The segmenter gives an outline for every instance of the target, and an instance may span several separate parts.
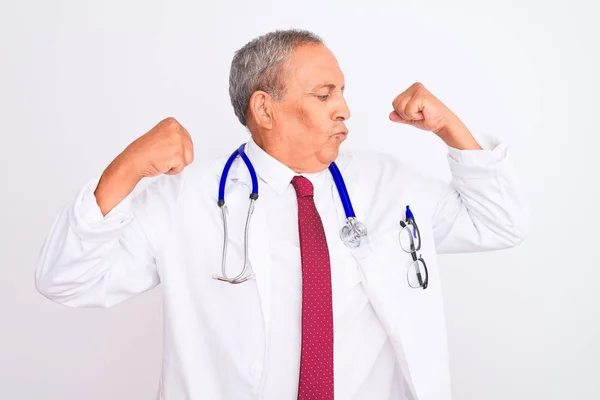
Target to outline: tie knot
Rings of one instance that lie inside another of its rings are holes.
[[[301,176],[295,176],[291,182],[295,189],[298,197],[309,197],[313,196],[313,186],[309,179],[305,177]]]

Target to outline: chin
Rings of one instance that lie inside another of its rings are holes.
[[[318,161],[327,166],[336,160],[338,156],[339,152],[339,146],[341,142],[336,145],[323,149],[317,154]]]

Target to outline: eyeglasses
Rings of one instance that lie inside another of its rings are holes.
[[[402,228],[399,233],[399,240],[401,248],[407,253],[411,254],[413,260],[409,265],[407,269],[407,279],[410,287],[415,288],[421,288],[426,289],[428,286],[428,272],[426,264],[421,255],[417,256],[417,252],[421,249],[421,238],[419,230],[414,218],[408,217],[405,221],[401,219],[400,224]]]

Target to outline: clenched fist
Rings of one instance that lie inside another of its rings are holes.
[[[94,193],[103,215],[105,215],[130,194],[143,177],[151,177],[163,174],[172,175],[178,174],[193,161],[194,157],[192,139],[186,129],[174,118],[170,117],[161,121],[148,132],[131,143],[122,153],[118,155],[104,171]]]
[[[481,149],[469,130],[455,114],[426,88],[423,84],[416,82],[394,99],[392,104],[393,110],[389,115],[389,119],[395,122],[411,125],[419,129],[433,132],[446,142],[449,146],[461,149]]]
[[[131,163],[133,170],[137,172],[141,177],[150,177],[162,174],[174,175],[179,173],[194,160],[193,145],[191,137],[187,130],[174,118],[170,117],[161,121],[148,132],[131,143],[125,150],[122,155],[123,162],[127,163]]]

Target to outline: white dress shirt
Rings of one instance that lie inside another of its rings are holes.
[[[325,170],[315,174],[301,174],[310,180],[314,187],[314,201],[323,222],[330,255],[334,328],[334,390],[336,399],[373,400],[390,400],[403,399],[401,378],[396,368],[393,349],[365,293],[360,280],[357,263],[340,239],[337,218],[337,204],[331,194],[329,171]],[[268,227],[275,241],[272,247],[274,264],[271,275],[272,295],[272,315],[268,342],[265,385],[261,399],[270,400],[294,399],[297,395],[301,347],[301,305],[302,295],[301,264],[298,225],[298,213],[296,193],[290,182],[295,174],[292,170],[271,156],[250,140],[247,145],[246,152],[261,180],[259,201],[267,203],[269,208]]]

